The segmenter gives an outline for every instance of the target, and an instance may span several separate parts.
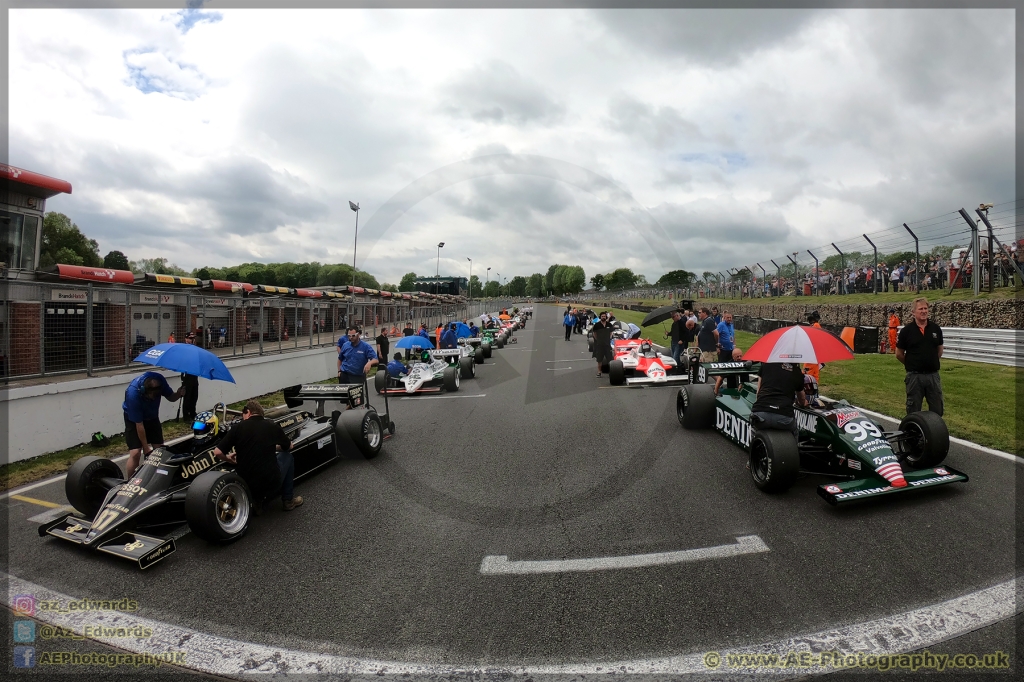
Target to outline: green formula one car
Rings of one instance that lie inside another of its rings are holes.
[[[482,342],[488,345],[487,355],[484,356],[489,358],[490,349],[496,348],[502,349],[509,340],[509,335],[504,329],[494,328],[483,328],[480,332]]]
[[[896,431],[885,432],[875,421],[847,402],[818,399],[816,407],[794,407],[798,437],[787,431],[757,429],[751,422],[751,410],[756,398],[757,383],[746,380],[760,369],[757,363],[738,362],[734,363],[703,363],[694,372],[695,383],[683,387],[677,395],[677,417],[685,429],[714,429],[749,453],[749,468],[755,486],[766,492],[782,492],[790,487],[802,473],[827,476],[836,480],[817,486],[818,494],[833,505],[853,500],[874,497],[969,480],[966,474],[942,464],[949,449],[949,434],[943,419],[934,412],[915,412],[904,418]],[[724,383],[719,396],[715,397],[713,386],[702,383],[713,376],[723,376],[733,384]]]

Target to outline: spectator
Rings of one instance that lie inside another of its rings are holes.
[[[664,336],[671,339],[671,355],[676,364],[677,369],[681,369],[681,356],[685,349],[686,326],[681,311],[672,311],[672,318],[673,322],[669,331]]]
[[[896,358],[906,367],[907,414],[921,410],[923,400],[927,400],[929,410],[942,416],[944,410],[941,380],[939,375],[940,359],[943,353],[943,337],[941,328],[929,319],[929,307],[926,298],[916,298],[912,305],[913,321],[902,329],[898,337],[896,347]]]
[[[147,371],[133,379],[126,389],[124,401],[122,405],[125,429],[125,438],[129,453],[126,469],[126,477],[131,477],[139,467],[142,454],[148,455],[156,447],[163,445],[162,426],[159,417],[159,409],[161,396],[172,402],[178,401],[184,394],[186,389],[183,385],[176,392],[172,390],[164,377],[157,372]]]
[[[388,356],[390,342],[383,326],[379,334],[375,339],[378,349],[378,358],[387,358]]]
[[[567,307],[566,313],[564,314],[563,323],[565,334],[565,340],[569,342],[575,321],[575,317],[570,308]]]
[[[261,514],[264,501],[281,494],[283,510],[289,511],[303,504],[303,497],[293,495],[294,459],[290,450],[291,444],[282,428],[275,422],[265,420],[262,406],[256,400],[250,400],[242,410],[243,422],[230,429],[214,450],[214,456],[235,463],[237,467],[237,472],[245,481],[253,497],[253,509],[256,516]]]
[[[199,384],[197,376],[189,374],[181,373],[181,385],[184,390],[182,406],[182,416],[187,423],[195,419],[197,413],[196,409],[198,398]],[[185,337],[185,343],[194,345],[196,337],[195,332],[188,332]]]
[[[697,344],[701,352],[700,362],[704,363],[715,362],[717,358],[717,333],[714,320],[711,316],[711,311],[706,307],[702,307],[698,314],[700,322],[697,334]]]
[[[224,347],[226,343],[226,334],[227,330],[225,326],[221,326],[219,332],[219,337],[218,344],[220,347]]]
[[[901,323],[900,318],[895,308],[891,308],[887,312],[889,313],[888,328],[889,352],[896,353],[897,345],[897,337],[898,329]]]
[[[613,358],[611,343],[611,338],[612,328],[608,318],[609,317],[607,312],[602,311],[597,322],[593,326],[591,331],[594,338],[594,346],[593,356],[596,360],[598,369],[597,374],[598,379],[602,376],[602,366],[611,362]]]
[[[716,326],[715,335],[717,339],[718,357],[718,362],[731,362],[735,345],[734,341],[735,337],[735,331],[733,325],[733,320],[731,312],[725,311],[722,316],[721,322]],[[722,376],[717,376],[715,380],[715,394],[719,394],[723,378]]]

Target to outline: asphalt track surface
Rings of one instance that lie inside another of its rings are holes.
[[[647,659],[755,644],[875,619],[952,599],[1014,578],[1015,463],[954,444],[946,462],[970,474],[970,482],[831,508],[816,495],[817,478],[805,478],[784,495],[759,493],[749,480],[744,453],[713,432],[686,432],[676,422],[674,388],[610,388],[606,377],[598,380],[582,335],[564,342],[559,309],[538,305],[533,320],[452,397],[390,402],[399,431],[376,460],[346,459],[299,485],[305,506],[287,513],[275,508],[252,522],[248,535],[231,546],[210,546],[189,534],[171,557],[145,572],[112,557],[87,554],[54,539],[40,539],[30,518],[46,508],[5,497],[9,541],[3,558],[9,574],[74,597],[138,600],[140,615],[162,622],[265,646],[381,660],[466,667],[506,667]],[[510,561],[545,561],[641,555],[729,545],[750,534],[758,536],[770,551],[651,567],[520,575],[482,575],[484,557],[507,556]],[[1014,618],[946,644],[947,650],[1014,651]],[[25,492],[37,500],[66,505],[61,483]]]

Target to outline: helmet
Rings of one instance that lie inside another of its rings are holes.
[[[205,440],[217,435],[219,432],[219,420],[213,412],[209,411],[205,411],[196,415],[193,425],[193,431],[194,437],[198,440]]]
[[[645,355],[649,354],[652,350],[652,345],[648,342],[645,341],[641,343],[640,348],[641,353]]]

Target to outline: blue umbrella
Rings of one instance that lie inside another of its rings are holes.
[[[135,362],[141,362],[166,369],[209,379],[226,381],[236,383],[231,374],[222,361],[214,354],[198,346],[186,343],[166,343],[153,346],[135,358]]]
[[[465,323],[459,322],[456,327],[456,334],[457,338],[462,338],[471,337],[472,333],[470,329]]]
[[[411,335],[401,338],[395,345],[395,349],[403,349],[422,348],[433,349],[434,347],[432,342],[418,335]]]

